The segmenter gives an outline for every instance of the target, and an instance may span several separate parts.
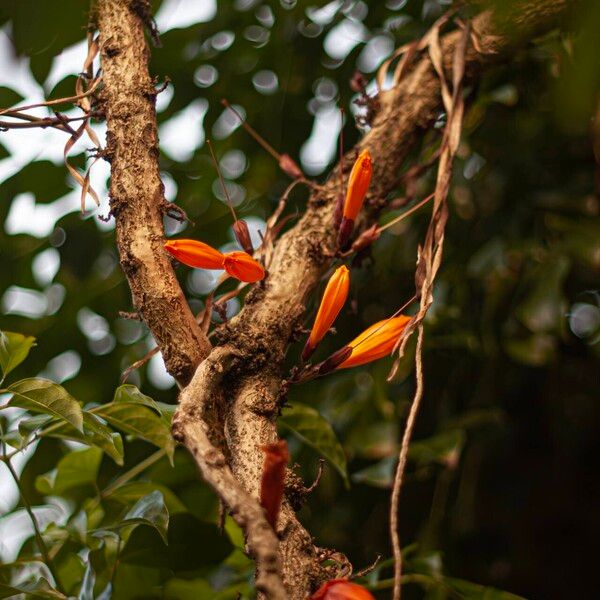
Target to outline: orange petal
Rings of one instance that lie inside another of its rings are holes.
[[[329,581],[324,584],[311,596],[310,600],[374,600],[373,595],[363,587],[359,585],[343,579],[338,579]]]
[[[251,257],[245,252],[237,251],[224,254],[223,267],[228,274],[244,282],[255,282],[261,280],[265,277],[265,271],[262,265]]]
[[[202,242],[188,239],[166,241],[164,248],[179,261],[191,267],[207,269],[222,269],[223,265],[224,255],[219,251]]]
[[[348,296],[350,281],[350,273],[346,266],[342,264],[333,274],[330,278],[324,291],[322,298],[307,344],[306,348],[310,349],[310,354],[314,350],[329,330],[342,308]]]
[[[364,150],[358,157],[354,165],[350,174],[345,202],[344,205],[343,216],[350,220],[355,220],[362,206],[371,181],[372,173],[372,163],[370,154],[368,150]]]
[[[289,459],[289,454],[286,442],[282,440],[272,444],[266,445],[261,448],[265,453],[261,482],[260,501],[266,513],[267,519],[271,526],[275,529],[280,508],[284,492],[285,474],[285,469]]]
[[[339,365],[338,369],[348,368],[365,364],[386,356],[391,353],[400,335],[412,317],[401,315],[390,319],[379,321],[368,328],[352,341],[348,344],[353,350],[351,355],[343,362]]]

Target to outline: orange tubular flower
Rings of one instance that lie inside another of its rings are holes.
[[[370,154],[368,150],[364,150],[359,155],[354,165],[350,174],[346,196],[343,209],[343,216],[338,235],[338,247],[343,248],[346,244],[354,227],[354,222],[363,204],[372,176],[372,163]]]
[[[185,265],[197,268],[208,269],[223,269],[224,254],[202,242],[188,239],[181,239],[179,240],[170,240],[165,243],[164,247],[172,256]]]
[[[353,367],[365,364],[386,356],[391,353],[400,335],[412,317],[402,315],[386,320],[379,321],[368,328],[347,345],[352,349],[351,355],[336,368],[341,369]]]
[[[265,271],[262,265],[245,252],[237,251],[224,254],[223,267],[228,274],[242,281],[251,283],[261,280],[265,277]]]
[[[344,579],[330,580],[324,584],[311,596],[310,600],[374,600],[373,595],[363,587]]]
[[[350,281],[350,273],[346,266],[341,265],[333,274],[330,278],[323,294],[321,302],[309,337],[304,348],[302,355],[302,360],[305,361],[310,357],[320,342],[326,334],[334,322],[343,306],[348,296]]]
[[[280,508],[284,492],[285,476],[285,469],[289,459],[289,454],[286,442],[282,440],[262,447],[265,454],[261,481],[260,500],[261,504],[265,510],[268,522],[275,529]]]

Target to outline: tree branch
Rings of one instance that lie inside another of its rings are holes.
[[[164,248],[163,217],[168,204],[164,197],[164,187],[160,179],[158,159],[159,155],[155,105],[156,92],[148,71],[149,53],[144,35],[144,24],[130,0],[98,0],[97,13],[104,87],[100,93],[100,101],[104,106],[108,129],[105,156],[111,164],[110,207],[116,222],[116,234],[121,264],[130,285],[134,305],[144,319],[160,348],[168,371],[181,384],[188,383],[200,361],[208,355],[211,345],[193,317]]]
[[[267,521],[265,514],[257,499],[245,490],[233,474],[224,455],[211,441],[211,406],[215,401],[223,376],[229,371],[239,358],[236,351],[225,346],[215,349],[207,359],[200,365],[191,381],[180,396],[180,403],[173,420],[172,428],[175,439],[185,445],[195,459],[204,479],[212,486],[227,506],[233,519],[245,532],[249,554],[255,559],[257,568],[256,585],[258,591],[264,593],[267,598],[275,600],[286,600],[287,596],[281,579],[277,536]]]

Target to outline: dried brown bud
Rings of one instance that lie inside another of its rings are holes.
[[[287,154],[281,154],[279,161],[279,166],[286,174],[295,179],[300,179],[304,178],[304,175],[297,163]]]
[[[359,93],[364,91],[367,85],[367,81],[362,73],[356,70],[349,82],[351,90],[355,92]]]
[[[339,229],[337,243],[339,249],[342,250],[347,246],[350,237],[354,228],[354,220],[343,216]]]
[[[362,232],[360,236],[353,242],[351,249],[355,252],[359,252],[363,250],[369,246],[374,242],[380,237],[381,233],[378,226],[375,223],[374,225]]]
[[[244,251],[250,255],[252,255],[254,251],[250,235],[247,224],[244,220],[239,219],[234,222],[233,227],[234,234],[238,242]]]
[[[289,454],[286,442],[282,440],[266,445],[261,448],[265,454],[261,480],[260,500],[261,504],[265,510],[267,519],[269,523],[274,529],[276,528],[278,516],[284,493],[285,475],[285,469],[289,459]]]

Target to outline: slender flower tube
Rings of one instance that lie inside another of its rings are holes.
[[[390,319],[379,321],[368,328],[347,345],[352,349],[351,355],[336,368],[341,369],[362,365],[377,360],[390,354],[393,350],[398,338],[408,323],[412,318],[404,315],[400,315]]]
[[[228,274],[242,281],[251,283],[261,280],[265,277],[265,271],[262,265],[245,252],[237,251],[225,253],[222,265]]]
[[[265,454],[261,480],[260,500],[261,504],[265,510],[267,519],[272,528],[276,529],[277,520],[284,492],[285,476],[285,469],[289,459],[289,454],[286,442],[282,440],[265,446],[261,448]]]
[[[324,584],[311,596],[310,600],[374,600],[373,595],[363,587],[344,579],[330,580]]]
[[[330,278],[323,294],[321,302],[309,337],[304,348],[302,355],[302,360],[305,361],[310,357],[330,328],[334,322],[343,306],[348,296],[350,281],[350,273],[346,266],[341,265],[333,274]]]
[[[370,154],[368,150],[364,150],[359,155],[354,165],[350,174],[346,196],[343,209],[343,215],[338,234],[338,247],[343,248],[346,244],[353,230],[355,220],[363,204],[372,176],[372,163]]]
[[[202,242],[188,239],[181,239],[177,240],[170,240],[165,243],[164,247],[172,256],[185,265],[197,268],[208,269],[223,269],[223,265],[224,255],[219,251]]]

